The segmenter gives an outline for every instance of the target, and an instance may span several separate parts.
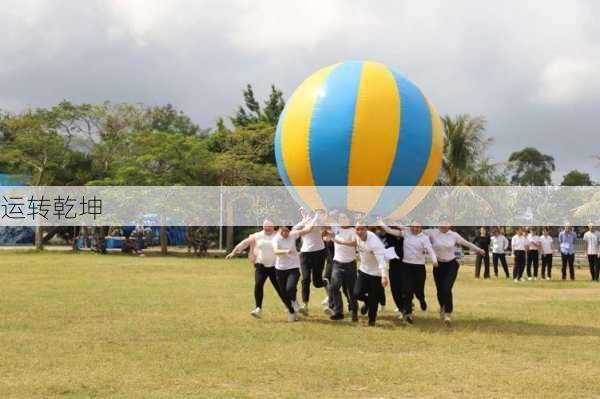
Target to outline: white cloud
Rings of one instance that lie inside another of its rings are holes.
[[[545,66],[542,71],[540,79],[540,85],[539,98],[544,102],[551,104],[569,104],[589,96],[598,97],[600,88],[600,60],[595,60],[589,57],[569,57],[563,56],[557,58]]]

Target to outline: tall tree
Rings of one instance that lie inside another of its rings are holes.
[[[480,116],[473,117],[467,114],[462,114],[454,117],[446,116],[442,118],[445,136],[444,145],[444,152],[441,175],[438,184],[453,186],[462,185],[479,185],[500,184],[504,183],[504,176],[497,166],[491,163],[486,153],[488,146],[492,143],[492,139],[485,136],[486,120]]]
[[[244,128],[259,123],[265,123],[272,126],[276,125],[285,105],[283,98],[283,93],[272,84],[271,91],[268,98],[264,103],[264,110],[261,108],[260,103],[256,100],[252,86],[249,83],[243,91],[244,104],[239,106],[235,115],[229,119],[236,128]]]
[[[589,174],[587,173],[581,172],[577,170],[572,170],[565,174],[561,183],[561,186],[592,186],[593,183]]]
[[[514,152],[509,156],[510,169],[512,174],[510,183],[523,186],[543,186],[552,184],[552,174],[555,170],[555,164],[554,159],[551,155],[544,154],[535,148],[531,147],[527,147],[520,151]]]

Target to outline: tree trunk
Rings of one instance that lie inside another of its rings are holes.
[[[37,225],[35,229],[35,248],[38,250],[42,250],[44,249],[43,230],[43,226],[39,225]]]
[[[167,255],[168,251],[168,247],[167,226],[164,224],[166,223],[165,218],[162,214],[160,217],[160,238],[161,254],[163,255]]]

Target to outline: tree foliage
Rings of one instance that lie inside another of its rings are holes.
[[[528,186],[543,186],[552,184],[552,174],[555,170],[554,158],[550,155],[544,154],[535,148],[531,147],[527,147],[519,151],[513,152],[509,157],[510,169],[512,173],[511,179],[511,183],[515,185]]]
[[[581,172],[577,170],[572,170],[565,174],[561,183],[561,186],[592,186],[593,184],[591,177],[588,173]]]

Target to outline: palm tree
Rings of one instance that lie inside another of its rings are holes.
[[[462,114],[455,117],[447,116],[442,118],[445,133],[444,150],[444,156],[442,166],[442,175],[439,182],[448,186],[467,185],[473,183],[482,185],[482,176],[490,172],[490,164],[485,154],[487,148],[493,140],[485,136],[486,121],[483,117],[477,116],[473,117],[467,114]]]

